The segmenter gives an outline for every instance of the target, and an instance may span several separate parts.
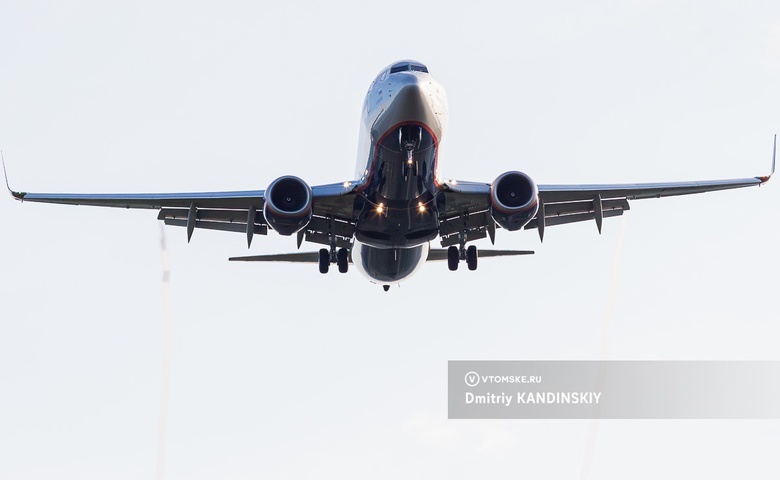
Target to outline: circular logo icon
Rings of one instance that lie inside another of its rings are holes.
[[[479,384],[480,380],[479,374],[473,371],[469,372],[465,375],[465,382],[467,386],[472,387],[473,387]]]

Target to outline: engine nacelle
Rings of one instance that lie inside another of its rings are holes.
[[[502,174],[492,183],[490,191],[490,213],[496,223],[506,230],[513,231],[521,229],[533,219],[539,208],[537,187],[531,178],[522,172],[511,171]]]
[[[308,184],[298,177],[292,176],[285,176],[275,179],[264,192],[264,205],[263,212],[268,225],[280,234],[288,236],[298,232],[308,224],[312,217],[312,202],[313,198],[312,191]]]

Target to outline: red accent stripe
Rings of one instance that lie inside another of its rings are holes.
[[[404,126],[409,126],[409,125],[422,127],[429,134],[430,134],[434,142],[435,153],[433,161],[434,182],[439,186],[436,180],[435,172],[437,171],[437,164],[439,149],[439,140],[431,128],[426,123],[415,121],[403,121],[389,128],[372,146],[374,152],[371,161],[368,166],[367,182],[355,190],[357,192],[362,192],[368,187],[375,170],[379,153],[378,148],[387,137],[392,133]]]

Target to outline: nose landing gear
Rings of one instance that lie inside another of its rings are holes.
[[[417,165],[414,159],[414,151],[421,145],[423,136],[423,131],[422,127],[407,126],[403,126],[399,128],[398,136],[399,146],[402,152],[406,152],[406,160],[402,167],[405,180],[408,180],[409,175],[418,175]]]

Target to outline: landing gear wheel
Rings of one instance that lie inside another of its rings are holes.
[[[467,261],[468,269],[472,271],[476,270],[478,265],[478,252],[476,246],[473,245],[468,247],[467,252]]]
[[[330,256],[328,250],[323,248],[319,250],[319,269],[320,273],[324,274],[328,273],[329,269],[330,261]]]
[[[448,267],[450,271],[456,271],[460,260],[459,257],[459,249],[455,246],[451,246],[448,248],[447,255]]]
[[[349,265],[348,262],[348,250],[345,248],[339,248],[337,255],[337,261],[338,269],[340,273],[347,273]]]

